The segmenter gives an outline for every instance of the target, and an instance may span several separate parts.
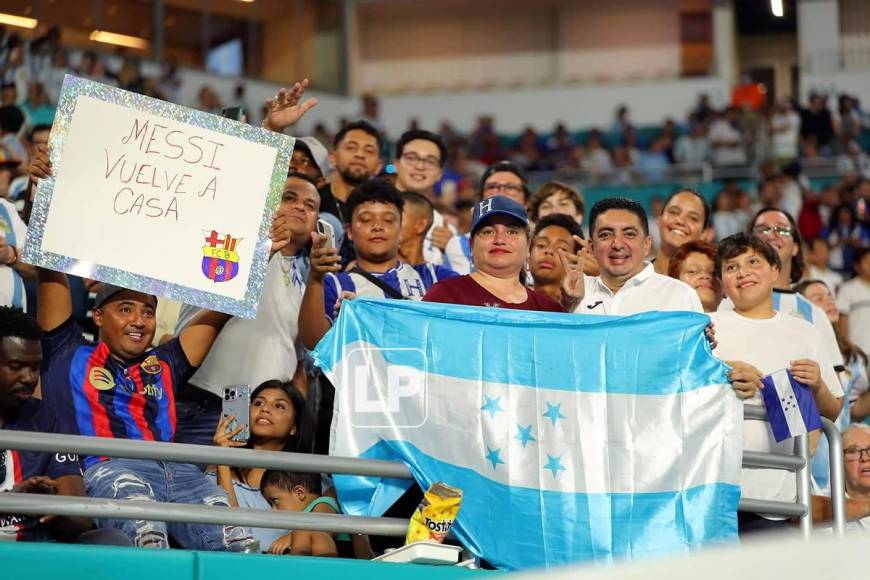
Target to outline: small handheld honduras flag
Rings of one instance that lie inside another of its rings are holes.
[[[465,548],[500,568],[509,570],[685,552],[711,544],[735,542],[742,454],[742,406],[727,381],[727,366],[712,356],[703,332],[710,318],[690,312],[652,312],[626,317],[579,315],[358,298],[343,304],[338,321],[314,350],[315,360],[337,388],[330,442],[331,455],[405,462],[423,490],[439,480],[463,490],[463,504],[453,529]],[[333,479],[345,513],[378,517],[412,485],[410,481],[336,474]]]
[[[778,442],[822,428],[820,414],[812,393],[808,387],[799,382],[785,368],[761,379],[764,386],[761,392],[774,438]]]

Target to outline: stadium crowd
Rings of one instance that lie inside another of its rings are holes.
[[[507,144],[488,117],[469,135],[460,135],[445,123],[437,132],[413,127],[390,143],[378,127],[378,101],[367,97],[362,117],[297,140],[272,233],[273,244],[257,318],[248,320],[30,266],[20,259],[36,183],[51,174],[47,145],[60,79],[65,71],[171,101],[179,88],[177,72],[168,64],[161,78],[143,78],[132,60],[109,72],[97,54],[86,53],[72,70],[56,31],[29,44],[14,35],[3,35],[0,56],[0,428],[308,453],[328,453],[334,389],[306,355],[330,328],[344,301],[360,296],[542,311],[626,315],[652,310],[709,312],[713,324],[707,332],[714,354],[732,366],[729,375],[736,397],[759,405],[761,378],[783,368],[810,391],[821,413],[845,429],[870,417],[867,354],[870,340],[870,166],[859,142],[866,120],[856,98],[841,94],[835,115],[823,95],[811,95],[806,108],[782,102],[767,110],[750,100],[716,111],[703,94],[683,125],[669,120],[644,144],[622,106],[607,131],[590,130],[582,142],[564,125],[545,137],[531,129]],[[341,512],[329,477],[298,473],[0,450],[0,490],[328,513]],[[69,541],[369,558],[382,547],[366,536],[146,521],[0,515],[0,539]],[[724,166],[756,163],[763,169],[755,195],[729,180],[712,201],[688,186],[667,192],[649,209],[626,195],[600,200],[587,209],[581,190],[559,180],[532,186],[527,174],[540,170],[582,170],[593,177],[622,172],[621,184],[677,164],[707,163]],[[870,441],[867,427],[848,429],[845,450],[850,516],[857,522],[870,517]],[[283,133],[315,106],[304,81],[279,92],[265,104],[262,127]],[[784,471],[746,468],[743,473],[743,492],[757,499],[795,501],[795,478]],[[801,161],[825,156],[839,163],[841,177],[818,190],[801,172]],[[790,442],[776,443],[764,422],[745,423],[744,449],[788,454]],[[249,417],[222,417],[223,388],[227,385],[253,386]],[[740,533],[788,527],[788,520],[740,512]],[[814,471],[822,516],[827,482],[825,452],[816,451]],[[214,112],[221,110],[214,92],[203,86],[198,107]],[[319,218],[332,225],[333,237],[316,231]]]

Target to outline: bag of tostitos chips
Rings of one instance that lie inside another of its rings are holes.
[[[442,482],[436,482],[430,487],[411,519],[406,537],[406,544],[423,541],[443,542],[458,514],[462,498],[462,493],[460,489],[451,487]]]

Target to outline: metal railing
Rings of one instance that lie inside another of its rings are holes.
[[[806,539],[810,537],[813,525],[812,514],[812,497],[810,469],[809,435],[803,435],[794,438],[794,455],[788,455],[743,451],[743,467],[783,469],[795,472],[797,488],[797,502],[787,502],[741,498],[738,511],[782,516],[798,517],[801,535]],[[842,536],[845,532],[845,484],[842,439],[841,435],[834,423],[823,417],[822,421],[823,431],[829,441],[829,460],[834,534]],[[764,408],[756,405],[745,405],[744,410],[744,420],[768,421],[768,417]]]
[[[234,525],[268,528],[326,531],[404,537],[409,523],[403,519],[261,510],[172,503],[146,502],[63,496],[52,496],[15,493],[0,493],[0,513],[13,513],[25,515],[56,515],[124,519],[147,519],[160,521]],[[181,463],[214,464],[314,473],[346,474],[412,479],[409,469],[402,463],[297,453],[224,448],[196,445],[3,430],[0,428],[0,448],[59,453],[69,452],[84,455],[105,455],[118,458],[141,459]]]
[[[403,537],[407,529],[407,521],[399,518],[384,518],[261,510],[152,502],[134,502],[96,498],[35,495],[18,493],[2,493],[0,497],[0,513],[17,513],[25,515],[55,515],[126,519],[148,519],[165,521],[354,533]],[[410,470],[403,463],[296,453],[225,448],[175,443],[153,442],[4,430],[0,429],[0,448],[6,448],[56,453],[60,452],[184,463],[203,463],[315,473],[346,474],[404,479],[413,479]],[[801,534],[808,539],[812,525],[809,441],[806,435],[795,438],[795,455],[789,455],[743,451],[743,466],[790,470],[796,472],[798,497],[796,503],[740,498],[739,511],[800,518]],[[845,498],[842,438],[834,423],[822,418],[823,429],[829,442],[833,528],[835,534],[842,535],[845,529]],[[747,405],[744,409],[744,419],[767,421],[767,415],[762,407]]]

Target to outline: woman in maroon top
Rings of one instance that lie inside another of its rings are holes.
[[[471,231],[472,256],[477,270],[470,274],[442,281],[434,285],[424,297],[423,301],[541,311],[563,312],[573,299],[567,298],[561,305],[546,294],[529,289],[522,284],[520,274],[529,256],[529,239],[528,218],[523,206],[515,201],[503,196],[494,196],[478,203],[474,208]],[[566,263],[576,271],[577,260]]]

